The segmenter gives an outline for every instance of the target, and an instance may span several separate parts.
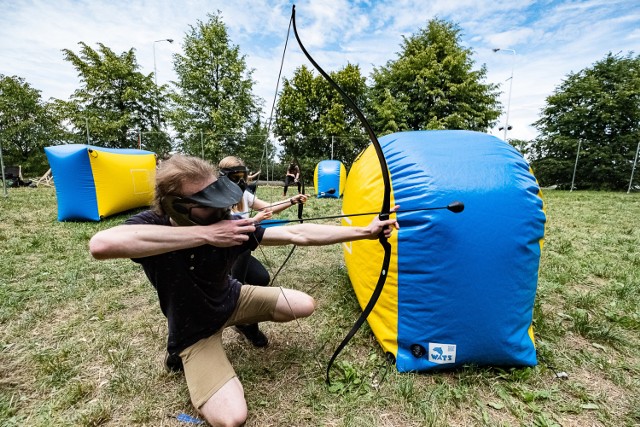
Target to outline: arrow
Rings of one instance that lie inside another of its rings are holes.
[[[443,210],[445,209],[457,214],[464,210],[464,203],[459,201],[454,201],[446,206],[419,208],[394,211],[384,212],[382,213],[388,215],[396,213],[402,213],[437,210]],[[326,219],[333,219],[347,217],[351,217],[371,215],[379,215],[381,212],[366,212],[362,213],[358,213],[334,215],[318,217],[304,218],[304,221],[308,221]],[[285,224],[289,223],[300,222],[299,218],[291,220],[269,220],[268,225],[274,225]]]

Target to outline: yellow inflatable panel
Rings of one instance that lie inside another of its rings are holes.
[[[343,213],[374,212],[379,211],[382,205],[384,185],[378,160],[374,147],[370,145],[353,164],[345,187],[343,203]],[[368,322],[376,337],[385,352],[397,353],[398,279],[397,256],[397,240],[394,233],[389,241],[392,248],[391,262],[385,285],[378,301],[368,318]],[[349,272],[358,272],[349,276],[360,305],[363,309],[369,300],[379,277],[384,255],[384,251],[377,239],[343,243],[345,261]],[[342,220],[344,225],[367,226],[375,215],[370,216],[346,217]],[[395,204],[391,194],[391,207]]]
[[[97,204],[100,217],[105,217],[137,207],[151,204],[154,194],[155,172],[156,159],[154,154],[140,155],[133,156],[128,154],[124,154],[94,150],[89,151],[90,162],[96,186]]]
[[[131,149],[113,149],[82,144],[68,144],[44,148],[52,171],[58,204],[58,221],[65,221],[98,221],[107,216],[138,207],[149,206],[154,197],[155,185],[156,155],[150,151]]]

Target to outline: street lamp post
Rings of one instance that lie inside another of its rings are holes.
[[[153,49],[154,71],[154,75],[156,95],[156,101],[158,110],[157,111],[157,120],[158,128],[160,125],[159,101],[158,79],[157,78],[156,53],[155,48],[156,43],[165,41],[171,43],[173,43],[174,39],[170,39],[166,38],[168,39],[163,39],[157,40],[153,42]]]
[[[510,80],[510,84],[509,89],[508,98],[504,128],[504,138],[503,136],[504,141],[507,141],[507,132],[509,128],[509,121],[510,105],[512,88],[514,69],[516,52],[514,49],[494,48],[493,52],[503,51],[507,52],[511,52],[513,55],[511,73],[509,80]]]

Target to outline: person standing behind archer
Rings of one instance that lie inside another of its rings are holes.
[[[302,192],[301,191],[300,173],[300,169],[298,165],[293,161],[288,166],[285,178],[284,183],[283,197],[286,197],[288,187],[292,182],[297,184],[298,193]]]
[[[243,192],[243,197],[237,204],[232,207],[232,214],[243,219],[249,219],[251,211],[261,211],[268,209],[273,215],[297,204],[306,203],[308,196],[301,194],[295,195],[289,199],[270,204],[256,197],[254,193],[248,187],[248,169],[242,160],[234,156],[226,156],[219,163],[220,176],[225,176],[231,181],[238,185]],[[270,277],[268,272],[258,259],[251,255],[252,251],[248,250],[240,255],[233,265],[230,276],[244,284],[249,284],[255,286],[270,286]],[[243,334],[255,347],[264,347],[268,345],[268,338],[259,328],[258,323],[235,325],[236,330]]]

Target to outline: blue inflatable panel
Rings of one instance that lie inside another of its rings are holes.
[[[148,206],[153,198],[156,162],[155,154],[149,151],[132,149],[113,149],[81,144],[71,144],[44,148],[51,168],[58,202],[58,221],[76,221],[88,220],[97,221],[104,217],[140,206]]]
[[[398,233],[398,342],[397,366],[400,371],[417,371],[463,365],[469,363],[483,365],[536,365],[536,354],[531,326],[545,218],[540,190],[528,164],[519,152],[503,141],[487,134],[464,131],[422,131],[391,134],[380,139],[392,178],[394,197],[403,210],[432,206],[445,206],[457,199],[465,204],[464,212],[457,214],[439,210],[397,214],[401,227]],[[410,350],[417,343],[428,352],[422,357],[415,357]]]
[[[529,165],[518,151],[503,141],[487,134],[467,131],[418,131],[390,134],[379,139],[388,165],[391,184],[391,205],[401,205],[397,217],[401,228],[389,239],[392,254],[385,285],[375,306],[367,320],[383,350],[394,357],[399,372],[436,370],[471,365],[508,366],[534,366],[537,362],[532,321],[546,217],[541,192]],[[352,165],[344,194],[343,207],[346,212],[373,211],[379,208],[382,197],[382,177],[374,148],[370,145]],[[383,250],[377,242],[365,240],[343,244],[344,258],[355,293],[362,308],[368,302],[377,278]],[[457,214],[442,208],[456,201],[464,203],[465,209]],[[345,224],[367,225],[359,216],[342,220]],[[419,209],[438,207],[435,211]]]
[[[337,160],[323,160],[317,164],[314,174],[314,186],[316,187],[317,197],[320,198],[340,198],[344,190],[346,179],[346,170],[343,164]],[[327,192],[333,190],[332,194]]]
[[[51,147],[45,147],[45,152],[52,170],[53,177],[56,188],[56,195],[58,202],[58,220],[83,220],[87,219],[97,221],[101,218],[98,213],[96,190],[95,184],[86,146],[82,147],[76,144],[70,144]]]

